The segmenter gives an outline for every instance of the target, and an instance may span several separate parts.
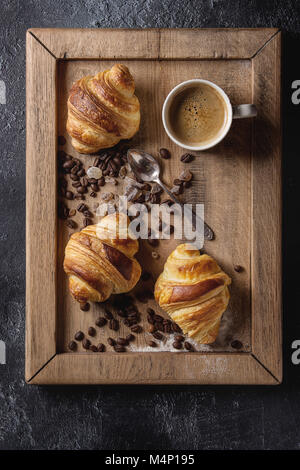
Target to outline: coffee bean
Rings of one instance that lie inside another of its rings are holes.
[[[118,331],[119,329],[119,321],[115,319],[111,319],[109,322],[109,328],[115,331]]]
[[[77,192],[80,194],[84,194],[86,192],[86,188],[83,186],[81,186],[77,188]]]
[[[172,327],[173,331],[178,333],[182,333],[182,331],[180,327],[174,322],[172,322]]]
[[[80,178],[78,177],[80,176],[76,175],[71,174],[70,177],[71,180],[75,182],[78,182]]]
[[[105,352],[105,348],[106,349],[104,344],[103,343],[99,343],[97,346],[97,351],[100,352]]]
[[[77,208],[77,211],[82,212],[86,210],[88,210],[88,208],[84,203],[80,203]]]
[[[149,342],[148,340],[148,345],[151,347],[157,347],[157,343],[151,340]]]
[[[180,335],[175,335],[174,339],[176,340],[174,341],[180,342],[184,341],[184,336]]]
[[[160,332],[156,331],[152,333],[153,337],[158,340],[163,340],[164,338],[164,337]]]
[[[83,220],[83,226],[86,227],[92,224],[92,220],[89,218],[85,217]]]
[[[71,340],[68,346],[68,348],[72,351],[73,351],[77,349],[77,345],[75,341]]]
[[[89,218],[93,217],[93,216],[92,212],[87,209],[83,211],[83,213],[84,217]]]
[[[58,145],[59,145],[61,146],[66,144],[66,140],[64,136],[58,136]]]
[[[175,349],[182,349],[182,343],[177,341],[174,341],[176,342],[172,342],[174,343],[172,344]]]
[[[186,341],[185,340],[184,345],[185,349],[189,351],[194,351],[194,349],[191,343],[190,343]]]
[[[231,347],[238,350],[243,348],[243,344],[238,340],[235,340],[231,342]]]
[[[160,315],[156,314],[153,316],[155,322],[163,322],[164,318]]]
[[[161,157],[161,158],[165,159],[169,159],[171,156],[171,155],[168,149],[164,148],[161,148],[159,152]]]
[[[68,200],[72,200],[74,197],[74,195],[72,191],[66,191],[66,195],[65,195]]]
[[[92,188],[93,192],[98,192],[99,190],[99,188],[98,184],[92,183],[91,186],[91,190]]]
[[[98,186],[104,186],[105,184],[105,179],[102,175],[102,177],[98,179]]]
[[[95,345],[91,345],[89,349],[93,352],[98,352],[98,350],[96,346]]]
[[[116,343],[123,346],[127,346],[128,344],[128,340],[125,338],[118,338],[116,342],[118,342]]]
[[[63,168],[66,169],[70,169],[74,167],[75,163],[73,160],[67,160],[67,161],[63,163]]]
[[[77,188],[79,188],[81,185],[80,181],[75,181],[77,182],[72,183],[72,187]]]
[[[124,346],[120,345],[119,346],[118,344],[114,346],[114,348],[115,352],[120,353],[126,352],[126,348]]]
[[[109,320],[113,318],[113,316],[110,310],[106,309],[105,308],[105,312],[104,314],[105,318]]]
[[[90,340],[86,338],[85,338],[82,343],[83,348],[87,350],[88,350],[91,344]]]
[[[139,325],[135,325],[131,327],[131,331],[135,333],[141,333],[142,331],[142,327]]]
[[[77,170],[77,176],[81,177],[85,176],[85,171],[82,167],[78,172]]]
[[[66,224],[68,227],[73,229],[77,227],[77,223],[76,222],[72,220],[68,220],[66,223]]]
[[[87,302],[84,303],[83,301],[81,304],[80,302],[80,309],[83,311],[88,311],[90,307],[90,304]]]
[[[239,265],[234,265],[234,269],[236,272],[240,272],[243,271],[243,267]]]
[[[181,156],[180,160],[184,163],[188,163],[192,161],[194,158],[194,156],[192,154],[186,153],[185,154]]]
[[[123,317],[121,318],[126,318],[128,314],[125,310],[118,309],[116,312],[118,316]]]
[[[92,191],[90,194],[91,197],[95,198],[97,195],[96,193]]]
[[[170,334],[172,330],[171,329],[171,325],[167,323],[168,324],[164,324],[163,326],[163,330],[164,332],[169,334],[169,332]]]
[[[130,342],[134,341],[135,337],[133,334],[129,334],[126,336],[126,340],[129,342]]]
[[[102,327],[107,323],[107,319],[103,317],[98,317],[98,318],[95,322],[95,323],[98,327]]]
[[[74,337],[77,341],[82,341],[84,337],[84,333],[83,332],[79,330],[78,333],[77,331]]]
[[[77,173],[80,169],[78,165],[75,164],[71,170],[71,174],[77,174]]]
[[[92,327],[92,326],[88,328],[88,332],[89,336],[94,336],[96,335],[96,331],[94,327]]]
[[[108,339],[107,337],[107,341],[110,346],[114,346],[116,343],[116,342],[113,338],[109,337]]]

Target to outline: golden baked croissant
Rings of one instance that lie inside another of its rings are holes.
[[[137,239],[132,238],[128,230],[129,219],[124,213],[107,215],[98,224],[86,227],[82,231],[72,234],[65,250],[64,269],[69,278],[69,288],[72,295],[79,302],[91,301],[96,302],[103,302],[112,294],[124,293],[130,291],[139,280],[141,273],[141,268],[134,256],[139,247]],[[113,230],[117,227],[117,233]]]
[[[206,344],[214,342],[217,336],[222,315],[226,309],[230,298],[228,286],[231,282],[230,277],[222,271],[214,259],[206,254],[200,255],[199,251],[190,245],[186,244],[181,244],[172,252],[165,263],[164,270],[158,278],[155,287],[155,299],[159,304],[181,328],[183,332],[199,343]]]
[[[108,148],[115,145],[122,139],[129,139],[138,131],[140,123],[140,106],[138,98],[134,95],[135,89],[134,79],[125,65],[117,64],[110,69],[93,76],[86,76],[74,83],[70,91],[70,95],[68,101],[68,110],[67,131],[72,138],[72,145],[78,152],[87,154],[94,153],[101,149]]]

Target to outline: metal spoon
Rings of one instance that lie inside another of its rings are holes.
[[[178,204],[182,206],[182,204],[166,186],[162,182],[160,179],[160,168],[158,163],[155,158],[151,155],[141,150],[133,149],[129,149],[127,153],[127,158],[130,165],[134,173],[137,177],[145,182],[155,182],[160,185],[173,201]],[[214,234],[211,228],[204,222],[204,235],[205,239],[210,240],[214,239]],[[192,211],[191,217],[199,217]]]

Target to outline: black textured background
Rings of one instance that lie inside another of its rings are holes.
[[[295,1],[173,0],[132,0],[128,1],[66,0],[4,0],[0,6],[0,79],[5,82],[7,89],[7,105],[0,105],[0,198],[1,202],[0,253],[0,338],[7,343],[7,365],[0,365],[0,449],[185,449],[300,449],[300,366],[293,366],[290,359],[292,340],[300,339],[299,288],[299,183],[299,107],[291,105],[291,82],[300,78],[299,62],[300,38],[300,2]],[[197,386],[131,387],[39,387],[26,385],[24,380],[25,262],[25,31],[31,27],[267,27],[281,27],[284,31],[283,97],[284,131],[284,230],[284,383],[277,387],[201,387]]]

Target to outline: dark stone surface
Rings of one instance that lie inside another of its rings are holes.
[[[1,152],[0,183],[1,217],[0,240],[1,259],[0,272],[1,297],[0,338],[7,343],[7,365],[0,365],[0,449],[190,449],[300,449],[300,366],[293,366],[290,359],[292,340],[300,338],[300,326],[298,292],[300,190],[297,183],[299,171],[299,107],[292,105],[290,98],[292,81],[300,78],[299,62],[300,30],[299,18],[300,6],[298,1],[256,1],[240,2],[224,0],[186,1],[178,0],[86,1],[48,0],[7,0],[0,5],[0,79],[5,82],[7,89],[7,105],[0,104],[0,146]],[[37,387],[25,385],[24,378],[25,261],[25,30],[30,27],[219,27],[282,27],[285,31],[283,87],[284,99],[284,254],[284,383],[277,387],[145,387]]]

